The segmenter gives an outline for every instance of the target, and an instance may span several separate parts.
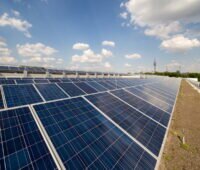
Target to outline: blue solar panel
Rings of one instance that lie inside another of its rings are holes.
[[[15,81],[13,80],[7,80],[3,79],[5,80],[0,80],[0,84],[15,84]]]
[[[2,96],[1,91],[0,89],[0,109],[3,109],[4,107]]]
[[[154,169],[156,161],[153,157],[123,133],[115,126],[111,123],[88,103],[82,98],[75,98],[73,99],[60,101],[37,105],[34,106],[34,107],[55,148],[64,164],[67,169]]]
[[[172,111],[173,106],[166,103],[154,97],[139,90],[133,87],[129,88],[127,88],[128,91],[140,97],[148,102],[149,102],[162,109],[163,110],[168,112],[171,113]]]
[[[42,169],[47,170],[57,168],[44,141],[34,120],[28,107],[22,107],[24,108],[12,109],[13,110],[0,111],[0,169],[2,170],[7,169],[5,170],[22,169]]]
[[[59,82],[57,83],[62,82],[58,79],[49,79],[48,78],[49,82],[55,83]]]
[[[66,93],[72,97],[75,96],[83,95],[86,93],[84,92],[72,83],[58,83],[58,84]]]
[[[25,79],[21,80],[16,80],[16,83],[19,84],[32,84],[33,82],[33,80],[29,79]]]
[[[115,95],[129,104],[141,111],[155,120],[159,122],[165,126],[167,126],[170,118],[170,115],[166,112],[158,108],[153,105],[152,105],[137,97],[123,90],[118,90],[110,92]]]
[[[62,82],[68,82],[68,83],[72,81],[69,79],[61,79]]]
[[[136,88],[143,91],[143,92],[151,95],[163,101],[164,101],[169,104],[174,105],[174,101],[176,101],[169,98],[165,95],[154,91],[146,87],[142,86],[137,86]]]
[[[88,84],[94,88],[99,91],[107,91],[107,89],[101,85],[94,81],[91,81],[86,83]]]
[[[81,83],[75,83],[78,87],[88,94],[92,93],[96,93],[98,91],[96,90],[84,82],[79,82]]]
[[[36,84],[37,89],[39,90],[41,94],[44,98],[46,101],[58,99],[65,98],[69,97],[55,84]]]
[[[124,103],[111,95],[108,93],[100,93],[102,94],[98,94],[87,96],[85,97],[88,99],[97,107],[101,110],[130,134],[156,155],[158,155],[163,141],[166,129],[157,123],[153,121],[139,112]]]
[[[104,87],[110,90],[112,90],[116,88],[115,86],[114,88],[114,86],[110,84],[105,81],[99,81],[98,83]]]
[[[42,102],[42,100],[41,98],[33,86],[33,85],[28,84],[30,85],[3,85],[3,88],[6,101],[8,107],[18,106],[23,105],[35,103],[40,102]]]
[[[48,83],[50,82],[46,79],[35,79],[34,82],[37,83]]]

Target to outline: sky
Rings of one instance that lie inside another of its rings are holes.
[[[127,72],[153,71],[153,61],[156,60],[157,66],[157,71],[173,71],[180,70],[183,72],[200,72],[200,0],[107,0],[8,0],[0,0],[0,65],[25,65],[50,67],[75,70]]]

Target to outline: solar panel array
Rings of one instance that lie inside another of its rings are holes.
[[[24,168],[31,169],[115,169],[154,169],[158,164],[166,134],[168,128],[180,83],[180,79],[166,78],[154,78],[142,79],[120,78],[48,78],[0,78],[0,161],[1,165],[0,169],[20,169]]]

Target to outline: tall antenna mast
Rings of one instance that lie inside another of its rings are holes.
[[[154,59],[153,65],[154,67],[154,74],[156,71],[156,67],[157,65],[155,57]]]

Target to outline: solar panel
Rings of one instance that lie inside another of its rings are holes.
[[[13,80],[0,80],[0,84],[15,84],[15,81]]]
[[[0,109],[3,109],[4,107],[2,95],[1,90],[0,88]]]
[[[35,79],[34,82],[37,83],[48,83],[50,82],[46,79]]]
[[[156,161],[152,156],[127,136],[109,121],[82,98],[76,98],[72,99],[48,103],[44,104],[36,105],[34,107],[56,150],[64,164],[67,169],[154,169]]]
[[[170,115],[166,112],[158,108],[153,105],[152,105],[137,97],[132,94],[129,93],[123,90],[118,90],[110,92],[115,95],[129,104],[141,111],[155,120],[159,122],[165,126],[167,126],[170,118]]]
[[[94,81],[91,81],[86,83],[88,84],[92,87],[99,91],[107,91],[107,89],[101,85]]]
[[[58,79],[48,79],[50,83],[51,82],[53,83],[62,82]]]
[[[169,112],[170,113],[172,112],[172,108],[173,106],[166,103],[154,97],[139,90],[133,87],[129,88],[127,88],[128,91],[134,94],[147,101],[148,102],[149,102],[165,111]]]
[[[125,130],[135,138],[153,153],[156,155],[158,155],[162,144],[166,129],[157,123],[142,114],[126,104],[114,97],[108,93],[100,93],[102,94],[98,94],[87,96],[86,97],[86,98],[102,111]]]
[[[19,84],[32,84],[33,82],[33,80],[29,79],[25,79],[21,80],[16,80],[16,83]]]
[[[13,110],[0,111],[0,169],[4,170],[5,169],[9,170],[16,169],[44,169],[48,170],[57,168],[44,141],[34,120],[28,107],[22,107],[24,108],[12,109]]]
[[[26,85],[3,85],[3,88],[6,101],[8,107],[18,106],[23,105],[35,103],[40,102],[42,102],[42,100],[41,98],[33,86],[34,85],[28,84]]]
[[[84,92],[72,83],[57,83],[68,95],[72,97],[75,96],[83,95],[86,93]]]
[[[84,82],[79,82],[81,83],[75,83],[75,85],[76,85],[81,89],[88,94],[92,93],[96,93],[98,91],[96,90]]]
[[[173,105],[174,104],[174,100],[171,99],[165,95],[152,90],[147,87],[139,86],[135,88],[137,88],[137,89],[141,90],[145,93],[149,94],[159,99],[168,103],[169,104]]]
[[[114,87],[110,84],[105,81],[99,81],[98,83],[104,87],[110,90],[112,90],[116,88]]]
[[[69,97],[55,84],[37,84],[35,85],[39,91],[46,101],[58,99],[65,98]]]
[[[67,82],[68,83],[72,81],[69,79],[61,79],[62,82]]]

